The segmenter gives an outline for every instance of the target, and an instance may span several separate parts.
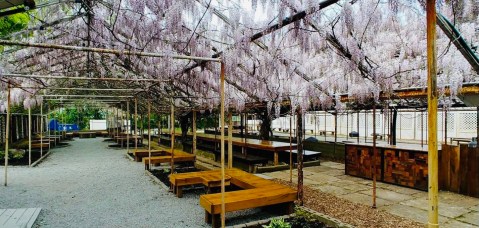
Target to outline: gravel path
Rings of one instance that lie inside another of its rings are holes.
[[[9,168],[9,187],[0,186],[0,208],[16,208],[41,207],[42,211],[35,225],[39,227],[210,227],[204,220],[204,211],[199,204],[199,194],[186,193],[183,198],[179,199],[156,184],[145,173],[142,164],[131,161],[125,157],[125,150],[107,148],[108,144],[101,138],[95,139],[74,139],[68,147],[53,149],[52,154],[37,167],[33,168],[21,167]],[[246,211],[241,213],[230,214],[226,217],[235,216],[227,224],[231,225],[264,218],[270,215],[253,211]]]

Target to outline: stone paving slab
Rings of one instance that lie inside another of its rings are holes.
[[[304,184],[314,189],[335,195],[341,198],[357,203],[370,206],[372,205],[372,180],[365,179],[348,175],[344,175],[344,164],[327,161],[321,163],[321,166],[311,167],[304,168]],[[428,192],[381,182],[377,182],[377,197],[376,201],[379,209],[384,210],[396,215],[414,220],[423,223],[427,223],[428,219]],[[475,227],[479,226],[479,199],[450,192],[439,191],[439,214],[440,226],[445,225],[445,227]],[[283,171],[266,174],[284,180],[289,180],[289,171]],[[295,169],[293,180],[297,179],[297,172]]]
[[[306,178],[312,180],[314,180],[320,182],[335,182],[341,180],[336,177],[328,175],[321,173],[317,173],[315,174],[304,178]]]
[[[470,208],[470,210],[477,211],[479,211],[479,205],[477,205],[475,206]]]
[[[327,166],[322,165],[320,166],[314,166],[310,167],[306,167],[302,170],[305,170],[318,173],[321,172],[323,172],[333,170],[338,170]]]
[[[442,202],[456,206],[463,207],[468,207],[477,206],[479,203],[479,199],[450,192],[440,191],[439,196],[439,201]]]
[[[352,190],[348,190],[344,188],[339,187],[331,185],[322,185],[318,186],[311,186],[311,188],[319,190],[323,192],[332,194],[338,196],[349,194],[353,192]]]
[[[446,224],[441,225],[441,227],[448,228],[473,228],[478,227],[467,223],[465,223],[455,220],[450,220],[445,223]]]
[[[349,194],[341,196],[341,198],[343,198],[349,200],[349,201],[365,205],[370,206],[372,206],[372,197],[364,194],[358,193],[352,193],[350,194]],[[376,202],[377,207],[380,207],[390,205],[394,203],[390,201],[379,198],[378,199],[377,197]]]
[[[467,213],[471,212],[471,211],[463,207],[453,206],[449,204],[439,201],[439,214],[450,218],[455,218]],[[428,210],[428,202],[427,198],[417,198],[419,199],[414,199],[399,203],[405,205],[410,206],[424,210]]]
[[[355,183],[357,182],[346,180],[340,180],[338,181],[329,183],[332,185],[340,187],[357,192],[359,191],[363,191],[371,188],[371,187],[366,185]]]
[[[376,190],[376,196],[379,198],[395,202],[399,202],[411,199],[413,198],[410,195],[402,194],[392,191],[384,189],[378,188]],[[360,193],[372,196],[372,190],[361,191]]]
[[[428,219],[428,215],[427,211],[418,208],[400,204],[395,204],[388,206],[381,208],[381,209],[386,211],[392,214],[403,217],[422,223],[427,223]],[[448,219],[447,218],[443,216],[439,216],[439,222],[440,224],[444,224]]]
[[[467,223],[472,224],[476,226],[479,226],[479,212],[472,212],[458,218],[457,220],[462,221]]]

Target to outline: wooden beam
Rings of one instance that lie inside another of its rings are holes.
[[[225,228],[225,162],[224,139],[225,117],[225,85],[224,87],[225,81],[225,66],[224,62],[221,62],[220,81],[220,102],[221,100],[220,108],[221,136],[220,140],[221,140],[220,146],[221,156],[221,226]]]
[[[427,82],[428,88],[427,92],[428,104],[428,175],[429,179],[428,196],[429,200],[428,215],[428,227],[432,228],[435,227],[439,227],[438,220],[438,159],[437,136],[437,106],[438,102],[437,81],[437,68],[436,38],[436,0],[427,0],[426,5],[427,17],[427,56],[428,78]]]
[[[97,48],[77,46],[62,45],[43,43],[26,42],[7,40],[0,40],[0,45],[11,46],[33,47],[38,48],[58,49],[65,50],[77,51],[82,52],[91,52],[108,54],[123,55],[141,56],[148,57],[171,58],[176,59],[191,60],[210,61],[219,62],[222,61],[218,58],[212,57],[214,58],[192,56],[180,55],[171,55],[158,53],[142,52],[133,51],[125,50],[121,50],[101,48]]]

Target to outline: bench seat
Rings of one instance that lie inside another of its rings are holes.
[[[148,149],[133,149],[135,150],[130,150],[129,153],[133,154],[135,158],[135,161],[140,162],[141,162],[143,157],[149,157],[149,153]],[[152,156],[156,156],[165,155],[165,151],[164,153],[163,150],[151,150],[151,154]]]
[[[235,191],[225,193],[225,212],[229,212],[253,208],[256,208],[275,205],[276,209],[283,207],[284,208],[283,213],[288,214],[292,213],[293,209],[293,204],[297,197],[297,193],[295,190],[282,186],[276,187],[258,188]],[[200,195],[200,204],[205,210],[205,221],[212,224],[213,227],[219,227],[219,216],[221,212],[221,193],[214,193],[216,194]]]
[[[188,186],[192,185],[201,184],[207,187],[207,193],[211,193],[211,188],[216,187],[221,187],[221,172],[217,170],[212,171],[204,171],[188,173],[171,174],[169,177],[172,189],[178,198],[182,198],[182,189],[184,186]],[[231,177],[225,174],[225,186],[229,186]]]
[[[162,156],[155,156],[151,157],[151,162],[149,157],[144,157],[142,160],[145,166],[145,169],[150,169],[149,165],[157,165],[163,163],[170,163],[171,161],[172,156],[170,155],[164,155]],[[193,162],[197,159],[196,158],[195,156],[190,154],[186,155],[179,154],[175,154],[173,159],[175,163],[180,162]]]

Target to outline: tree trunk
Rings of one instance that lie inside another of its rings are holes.
[[[266,110],[262,111],[264,112],[259,112],[259,117],[262,122],[261,123],[260,127],[259,138],[262,140],[270,140],[272,133],[271,125],[272,121],[271,114],[270,116]]]

